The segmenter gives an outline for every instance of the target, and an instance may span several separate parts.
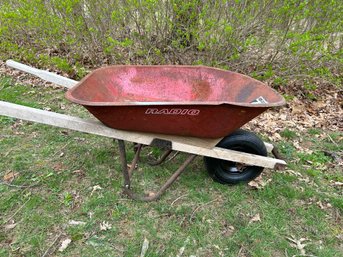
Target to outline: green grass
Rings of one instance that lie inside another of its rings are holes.
[[[289,166],[285,171],[265,171],[263,179],[272,179],[262,190],[254,190],[245,185],[227,186],[215,183],[208,177],[201,159],[197,158],[171,188],[157,202],[145,203],[129,200],[121,194],[122,180],[117,145],[109,139],[0,116],[0,193],[1,197],[0,214],[0,256],[41,256],[49,249],[51,256],[140,256],[144,237],[150,242],[146,256],[176,256],[184,246],[183,256],[300,256],[300,250],[291,246],[288,238],[307,238],[306,254],[316,256],[339,256],[342,251],[342,225],[341,216],[343,207],[341,191],[333,182],[343,181],[341,169],[335,161],[323,152],[339,153],[343,150],[342,133],[317,130],[310,130],[305,133],[286,129],[282,134],[284,141],[279,143],[280,150],[288,160]],[[64,101],[63,90],[50,87],[44,89],[27,85],[15,84],[9,77],[0,77],[0,100],[41,108],[50,107],[53,111],[87,117],[86,110]],[[133,180],[133,186],[138,192],[159,187],[187,156],[183,155],[161,166],[153,168],[141,162]],[[312,152],[298,151],[294,147],[291,140],[301,138]],[[66,237],[73,240],[64,252],[56,251]],[[4,176],[10,172],[17,174],[14,180],[3,183]],[[70,220],[83,221],[84,225],[70,226]],[[108,222],[112,228],[102,231],[99,225]],[[259,213],[260,221],[250,222]],[[13,223],[17,225],[12,228],[7,227]],[[132,157],[133,149],[128,147]],[[318,138],[314,135],[327,135]],[[62,103],[66,108],[60,109]]]

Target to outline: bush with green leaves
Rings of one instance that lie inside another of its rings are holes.
[[[343,40],[343,23],[341,17],[343,10],[343,2],[338,0],[251,0],[233,0],[223,1],[191,0],[187,1],[175,0],[46,0],[0,0],[0,58],[17,58],[41,66],[52,65],[76,77],[84,76],[81,66],[99,66],[105,64],[125,64],[129,63],[150,64],[201,64],[229,69],[250,74],[259,79],[274,79],[278,85],[290,79],[299,78],[315,79],[324,78],[334,84],[340,84],[343,64],[342,50]]]

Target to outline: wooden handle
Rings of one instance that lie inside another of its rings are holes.
[[[6,63],[7,66],[17,69],[36,76],[46,81],[54,83],[58,85],[70,88],[79,82],[74,80],[73,80],[44,70],[37,69],[21,63],[11,60],[7,60]]]

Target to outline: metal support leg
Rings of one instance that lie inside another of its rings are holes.
[[[125,143],[123,140],[118,140],[120,156],[122,172],[124,179],[124,185],[123,192],[130,198],[135,200],[146,201],[153,201],[159,198],[176,180],[185,170],[188,165],[192,162],[197,155],[191,154],[189,156],[186,160],[177,170],[156,193],[153,193],[148,196],[144,196],[138,195],[131,190],[131,182],[130,180],[134,169],[139,159],[139,156],[143,145],[137,145],[136,149],[136,153],[131,165],[130,169],[128,169],[127,162]],[[170,153],[166,154],[165,159]]]
[[[128,169],[129,177],[130,179],[132,176],[132,174],[136,167],[137,163],[140,158],[140,153],[142,148],[142,144],[139,144],[135,145],[135,156],[131,164],[131,166],[129,170]]]
[[[185,170],[188,165],[194,160],[197,155],[191,154],[190,154],[188,158],[186,160],[178,169],[167,181],[156,193],[153,193],[148,196],[143,196],[135,194],[130,188],[125,187],[123,192],[130,197],[130,198],[135,200],[146,201],[146,202],[151,201],[157,200],[176,180]]]
[[[122,140],[118,140],[119,150],[121,163],[121,167],[124,179],[124,190],[126,189],[130,189],[130,176],[128,171],[126,153],[125,146],[125,142]]]

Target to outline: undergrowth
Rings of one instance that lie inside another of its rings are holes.
[[[189,1],[171,0],[164,1],[150,0],[139,1],[135,0],[126,1],[116,0],[105,1],[85,0],[58,0],[44,1],[38,0],[22,1],[9,0],[0,2],[0,55],[2,59],[15,58],[38,67],[53,67],[67,73],[73,78],[82,78],[86,73],[85,67],[93,67],[108,64],[197,64],[213,66],[249,74],[257,79],[274,81],[275,86],[285,85],[295,79],[310,83],[322,81],[337,85],[342,84],[342,33],[343,29],[341,15],[343,8],[342,1],[334,0],[326,1],[322,0],[304,1],[295,0],[287,1],[283,0],[271,1],[264,0],[216,1],[193,0]]]

